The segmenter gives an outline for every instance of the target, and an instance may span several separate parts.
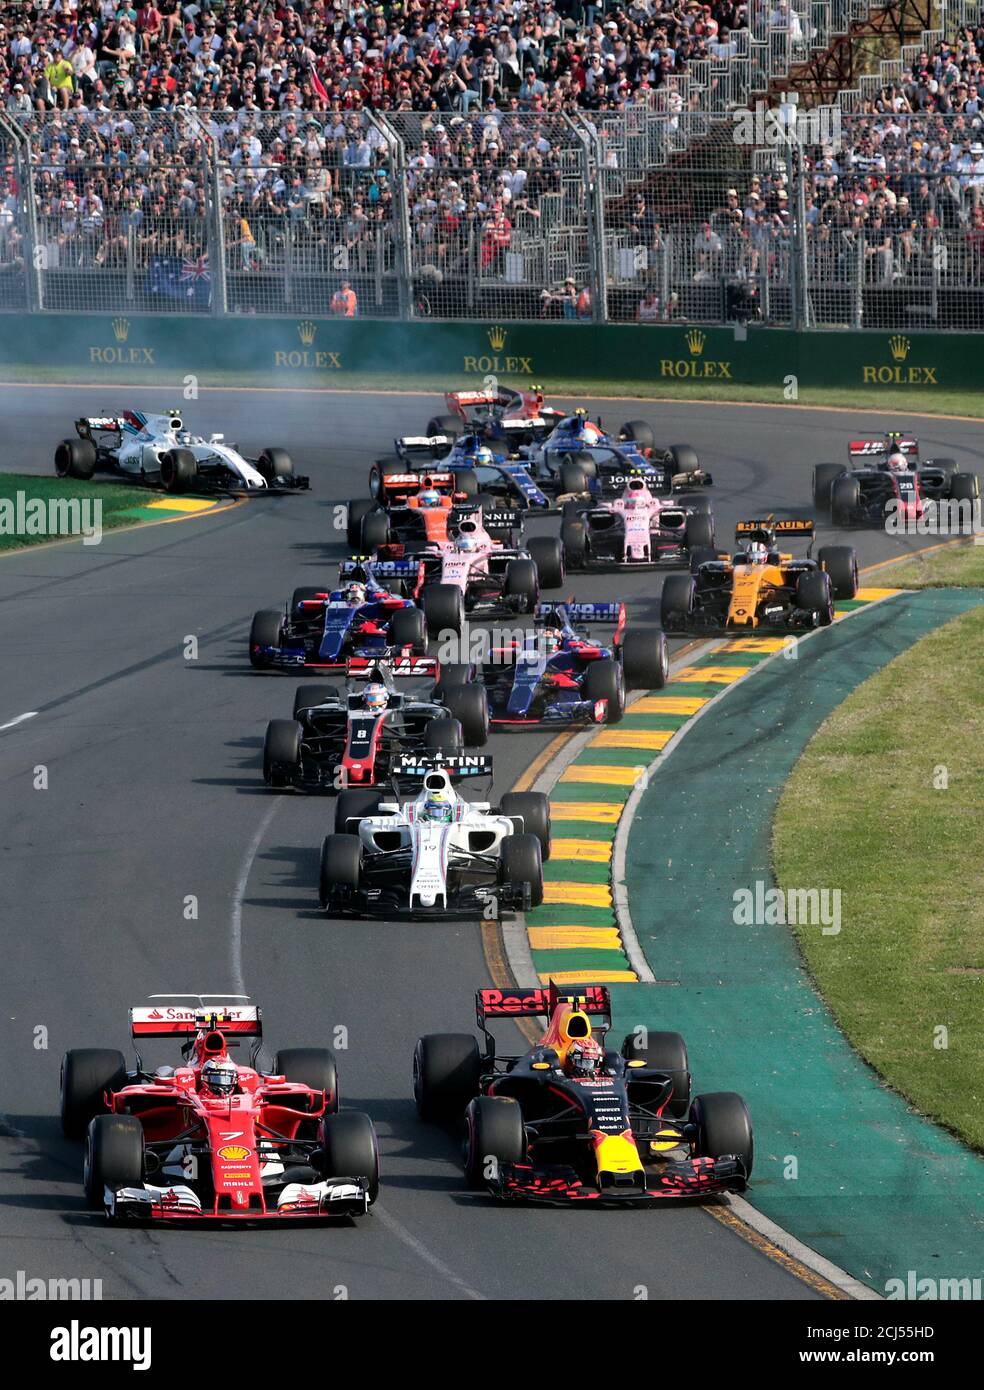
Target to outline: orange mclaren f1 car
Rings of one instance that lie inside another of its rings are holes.
[[[691,1098],[687,1048],[679,1033],[639,1030],[626,1037],[619,1052],[605,1046],[612,1019],[609,991],[598,984],[566,992],[552,983],[546,988],[477,991],[477,1016],[485,1048],[471,1034],[434,1034],[417,1040],[412,1081],[419,1114],[426,1121],[454,1122],[464,1113],[466,1126],[465,1175],[469,1186],[505,1199],[564,1205],[580,1201],[621,1204],[673,1197],[698,1197],[745,1189],[753,1167],[753,1141],[750,1117],[741,1096],[725,1091]],[[549,1021],[540,1041],[521,1056],[499,1055],[488,1021],[543,1016]]]

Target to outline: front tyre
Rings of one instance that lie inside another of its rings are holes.
[[[327,1115],[322,1122],[320,1135],[322,1151],[321,1172],[324,1178],[360,1178],[367,1180],[370,1205],[377,1199],[379,1188],[379,1161],[376,1134],[370,1118],[361,1112],[352,1111]]]
[[[104,1095],[118,1090],[127,1083],[126,1061],[121,1051],[107,1049],[73,1049],[65,1053],[61,1065],[60,1108],[62,1132],[68,1139],[83,1139],[92,1118],[106,1110]]]
[[[564,546],[558,537],[532,537],[527,547],[536,567],[540,588],[548,590],[562,587],[566,576],[564,556]]]
[[[288,484],[293,480],[294,474],[293,464],[290,456],[285,449],[277,447],[266,447],[260,455],[257,461],[257,468],[269,486],[283,485]]]
[[[741,1161],[749,1178],[752,1172],[754,1153],[752,1124],[747,1107],[741,1096],[735,1093],[723,1092],[696,1096],[690,1110],[690,1121],[697,1126],[697,1155],[716,1159],[726,1155],[733,1155]]]
[[[254,669],[269,669],[273,664],[273,659],[267,649],[281,647],[281,632],[283,616],[279,610],[264,610],[255,614],[252,621],[249,639],[249,647],[250,663]]]
[[[607,700],[605,719],[606,724],[619,723],[624,715],[625,703],[625,681],[622,666],[618,662],[603,659],[594,662],[587,668],[582,686],[582,698],[591,701]]]
[[[529,883],[531,907],[541,906],[543,899],[542,853],[539,839],[535,834],[523,833],[508,836],[502,841],[500,853],[499,874],[500,885],[519,886]]]
[[[292,785],[301,771],[301,725],[294,719],[269,721],[264,741],[263,758],[263,775],[265,784],[280,791]]]
[[[160,458],[160,476],[161,484],[166,491],[172,494],[181,494],[192,488],[198,475],[198,465],[194,455],[188,449],[175,449],[167,452]]]
[[[273,1075],[284,1075],[287,1081],[306,1086],[315,1091],[325,1092],[328,1113],[336,1113],[339,1103],[339,1091],[336,1060],[333,1052],[326,1048],[296,1048],[279,1050],[273,1058]]]
[[[125,1187],[142,1187],[144,1178],[144,1135],[141,1123],[135,1116],[119,1114],[97,1116],[91,1120],[87,1130],[83,1171],[83,1183],[88,1206],[95,1211],[104,1207],[106,1190],[113,1192]]]
[[[465,1177],[469,1188],[481,1191],[497,1178],[500,1165],[514,1165],[522,1162],[527,1152],[521,1107],[515,1100],[503,1097],[478,1096],[471,1100],[466,1110]]]
[[[350,900],[358,890],[361,876],[361,845],[358,836],[349,834],[331,834],[324,839],[321,853],[319,875],[319,904],[325,910],[335,901],[341,889],[345,899]]]

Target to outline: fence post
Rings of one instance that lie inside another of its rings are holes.
[[[593,322],[608,322],[608,294],[604,215],[604,172],[598,143],[587,124],[580,115],[575,119],[564,116],[581,148],[581,160],[586,193],[585,204],[587,223]]]
[[[414,317],[413,262],[407,179],[407,163],[405,143],[397,127],[384,115],[373,117],[389,148],[396,234],[394,252],[394,259],[400,319],[407,320]]]
[[[211,313],[216,316],[225,316],[228,312],[224,225],[221,196],[221,184],[217,141],[196,112],[189,112],[189,116],[202,144],[205,163],[205,174],[204,183],[208,193],[208,253],[212,284]]]
[[[27,306],[32,312],[43,309],[43,262],[38,232],[37,215],[30,140],[26,134],[0,110],[0,135],[5,135],[13,144],[18,175],[18,186],[25,218],[25,283]]]

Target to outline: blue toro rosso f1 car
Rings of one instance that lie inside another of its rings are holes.
[[[393,676],[434,676],[438,663],[426,656],[427,636],[424,614],[415,604],[368,580],[343,578],[343,587],[333,590],[314,587],[296,588],[286,610],[263,610],[254,615],[249,640],[250,664],[256,669],[283,669],[352,670],[352,658],[368,664],[385,659]]]
[[[442,665],[440,680],[463,683],[480,676],[487,693],[491,725],[500,727],[616,723],[624,717],[626,690],[661,688],[667,680],[668,661],[665,639],[661,631],[625,633],[625,606],[620,603],[579,603],[572,600],[564,603],[543,603],[536,606],[533,629],[489,649],[481,662],[470,666]],[[615,629],[609,645],[602,645],[590,635],[587,624],[612,625]]]

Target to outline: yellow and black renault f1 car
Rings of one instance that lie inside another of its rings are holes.
[[[470,1034],[434,1034],[417,1040],[413,1066],[414,1093],[421,1118],[437,1122],[466,1121],[465,1174],[469,1186],[509,1200],[565,1205],[578,1202],[607,1204],[648,1203],[658,1198],[697,1197],[745,1189],[753,1167],[753,1139],[750,1117],[741,1096],[723,1091],[690,1099],[690,1072],[685,1042],[678,1033],[635,1030],[616,1052],[604,1043],[611,1024],[610,995],[603,985],[587,985],[568,992],[551,982],[548,987],[478,990],[477,1017],[485,1048]],[[521,1056],[499,1055],[489,1021],[544,1016],[549,1022],[539,1043]]]
[[[813,521],[800,519],[778,520],[771,518],[738,522],[735,542],[740,548],[732,555],[703,549],[692,557],[690,574],[667,576],[661,594],[661,626],[668,632],[768,629],[798,630],[828,625],[833,621],[835,599],[854,599],[858,589],[857,553],[851,546],[825,546],[812,556]],[[779,540],[791,536],[812,538],[806,555],[797,557],[778,549]]]

